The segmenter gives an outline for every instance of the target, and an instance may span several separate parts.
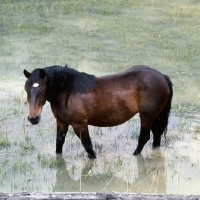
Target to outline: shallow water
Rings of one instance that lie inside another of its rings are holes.
[[[196,122],[192,122],[190,118],[182,118],[172,115],[170,119],[170,124],[166,142],[162,139],[162,148],[155,150],[151,150],[152,140],[146,144],[141,156],[134,157],[132,154],[136,147],[139,128],[139,120],[137,116],[128,122],[117,127],[109,128],[98,128],[90,127],[90,131],[95,150],[98,158],[94,161],[88,160],[86,153],[83,148],[78,139],[71,129],[67,136],[63,151],[63,156],[55,156],[55,121],[52,116],[47,105],[44,109],[41,123],[37,126],[31,126],[23,115],[19,118],[7,119],[5,124],[1,126],[1,130],[5,130],[10,142],[10,146],[1,149],[0,153],[1,169],[1,191],[6,192],[35,191],[44,191],[48,192],[55,191],[109,191],[132,192],[161,193],[165,193],[198,194],[200,186],[199,171],[200,162],[199,157],[200,151],[199,144],[200,136],[193,130],[197,126]]]
[[[43,191],[47,192],[58,191],[109,191],[132,192],[196,194],[200,194],[200,163],[199,159],[200,149],[200,130],[198,113],[200,106],[199,86],[200,80],[199,60],[198,56],[200,51],[198,40],[200,31],[198,20],[200,7],[199,3],[172,1],[168,4],[162,4],[158,1],[118,1],[67,1],[40,1],[28,2],[23,0],[16,2],[10,0],[2,2],[0,10],[0,53],[0,110],[0,192]],[[140,157],[131,155],[136,148],[140,125],[138,115],[121,126],[107,128],[89,127],[94,147],[98,157],[95,161],[90,161],[78,139],[70,129],[65,141],[63,156],[55,156],[55,120],[52,114],[48,103],[43,107],[42,120],[39,125],[35,126],[30,125],[27,120],[27,112],[26,95],[23,89],[25,80],[22,72],[24,68],[30,71],[37,67],[42,67],[57,64],[63,65],[67,63],[76,69],[97,75],[103,75],[116,72],[136,64],[147,64],[170,76],[174,84],[174,92],[173,107],[166,140],[162,139],[162,148],[152,151],[152,138],[146,145]]]

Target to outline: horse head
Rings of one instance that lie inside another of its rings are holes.
[[[27,79],[27,80],[25,84],[25,89],[27,93],[27,98],[29,106],[29,110],[28,119],[30,123],[34,125],[39,123],[41,116],[42,108],[44,105],[46,101],[47,95],[47,85],[48,79],[47,75],[43,69],[36,69],[31,73],[26,70],[23,71],[25,76]]]

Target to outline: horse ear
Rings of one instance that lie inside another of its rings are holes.
[[[43,69],[40,69],[40,77],[45,81],[47,85],[49,84],[48,77],[46,73]]]
[[[26,78],[29,78],[31,74],[32,73],[28,72],[25,68],[23,72]]]
[[[46,74],[44,70],[42,69],[40,69],[40,76],[43,80],[45,78]]]

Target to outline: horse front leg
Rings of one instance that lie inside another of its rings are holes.
[[[72,125],[73,128],[75,133],[79,138],[80,139],[82,144],[84,148],[88,154],[88,157],[91,159],[95,159],[96,157],[96,153],[94,152],[92,143],[90,137],[88,129],[88,126],[84,124],[85,125]]]
[[[57,131],[56,146],[56,152],[57,154],[61,154],[62,153],[62,149],[65,139],[68,129],[68,127],[69,125],[64,124],[57,120]]]

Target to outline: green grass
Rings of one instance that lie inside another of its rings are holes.
[[[41,67],[54,64],[62,64],[69,63],[71,67],[78,67],[78,69],[97,74],[103,74],[121,70],[135,64],[146,64],[156,68],[171,77],[174,84],[175,93],[174,98],[174,107],[177,111],[194,110],[199,108],[199,57],[200,49],[198,44],[200,29],[198,26],[199,11],[200,9],[198,3],[187,1],[171,1],[167,3],[156,1],[122,1],[118,0],[106,2],[90,1],[57,1],[29,2],[22,0],[16,3],[5,1],[2,2],[0,19],[2,26],[2,33],[0,55],[4,55],[3,62],[6,69],[12,68],[16,61],[16,73],[18,73],[24,68],[31,70],[37,67]],[[22,57],[17,57],[17,53],[23,55],[25,51],[26,55]]]
[[[37,155],[37,159],[39,163],[40,163],[42,167],[52,168],[56,168],[58,164],[57,163],[55,156],[51,157],[53,156],[46,156],[42,154],[38,153]]]
[[[8,136],[8,134],[7,133],[2,131],[1,129],[0,132],[0,149],[7,147],[11,146],[10,145],[10,142]]]

